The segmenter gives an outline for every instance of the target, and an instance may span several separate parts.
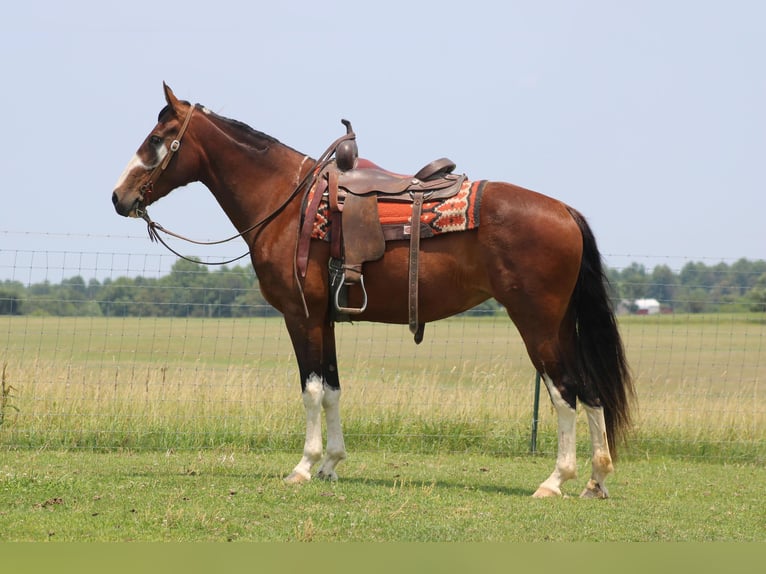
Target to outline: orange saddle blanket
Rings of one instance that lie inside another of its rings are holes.
[[[486,180],[472,181],[466,180],[457,194],[445,200],[424,201],[421,216],[421,237],[425,238],[450,232],[465,231],[479,227],[480,222],[480,207],[483,190],[487,182]],[[408,239],[410,235],[412,208],[410,203],[391,201],[379,198],[378,209],[386,240],[401,239]],[[311,238],[330,241],[330,210],[328,198],[324,196],[319,205],[313,225]],[[309,193],[306,204],[310,206],[312,197],[316,190],[316,185]]]

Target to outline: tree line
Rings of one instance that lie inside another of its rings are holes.
[[[237,317],[271,316],[279,314],[262,298],[254,270],[249,266],[220,267],[213,271],[200,263],[179,259],[168,274],[159,278],[133,277],[86,281],[80,276],[71,277],[56,285],[46,281],[26,286],[20,282],[6,280],[0,284],[0,315],[104,316]],[[700,262],[687,262],[678,273],[663,264],[650,270],[635,262],[622,270],[607,268],[612,298],[616,306],[629,310],[637,299],[653,298],[658,300],[664,309],[688,313],[727,311],[747,311],[766,312],[766,261],[741,259],[732,264],[720,263],[710,266]],[[499,305],[493,300],[479,306],[485,312],[498,309]]]
[[[82,316],[235,317],[266,316],[278,314],[262,297],[252,266],[219,267],[214,271],[199,263],[180,259],[172,267],[170,273],[159,278],[135,277],[108,278],[101,281],[92,279],[87,282],[79,275],[55,284],[46,281],[25,287],[21,283],[6,281],[0,285],[0,314]]]
[[[631,306],[637,299],[655,298],[664,309],[676,312],[696,313],[726,311],[743,311],[766,312],[766,260],[750,261],[743,258],[731,264],[721,262],[710,267],[701,262],[687,262],[677,274],[666,265],[657,265],[651,272],[636,262],[621,270],[607,269],[613,301]]]

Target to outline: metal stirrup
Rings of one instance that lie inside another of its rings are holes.
[[[342,313],[355,315],[363,313],[366,309],[368,300],[366,290],[364,284],[364,280],[363,275],[360,275],[360,283],[363,295],[363,305],[359,308],[353,308],[341,306],[339,300],[341,289],[347,286],[345,282],[345,272],[341,275],[341,279],[335,292],[334,298],[335,308]]]

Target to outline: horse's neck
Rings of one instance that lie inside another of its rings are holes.
[[[294,190],[304,166],[304,156],[280,144],[272,143],[267,151],[254,151],[242,145],[230,146],[214,146],[212,155],[208,151],[209,163],[207,173],[203,174],[202,181],[211,191],[233,224],[240,232],[265,219],[278,210]],[[284,209],[285,214],[298,209],[299,199],[290,202],[296,204],[295,209]]]

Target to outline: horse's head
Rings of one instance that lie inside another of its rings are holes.
[[[194,106],[186,102],[178,100],[167,85],[163,84],[167,104],[159,114],[158,122],[140,146],[122,174],[113,191],[112,200],[117,213],[124,216],[137,217],[141,216],[144,208],[176,188],[194,181],[194,154],[180,152],[181,142],[192,118]]]

